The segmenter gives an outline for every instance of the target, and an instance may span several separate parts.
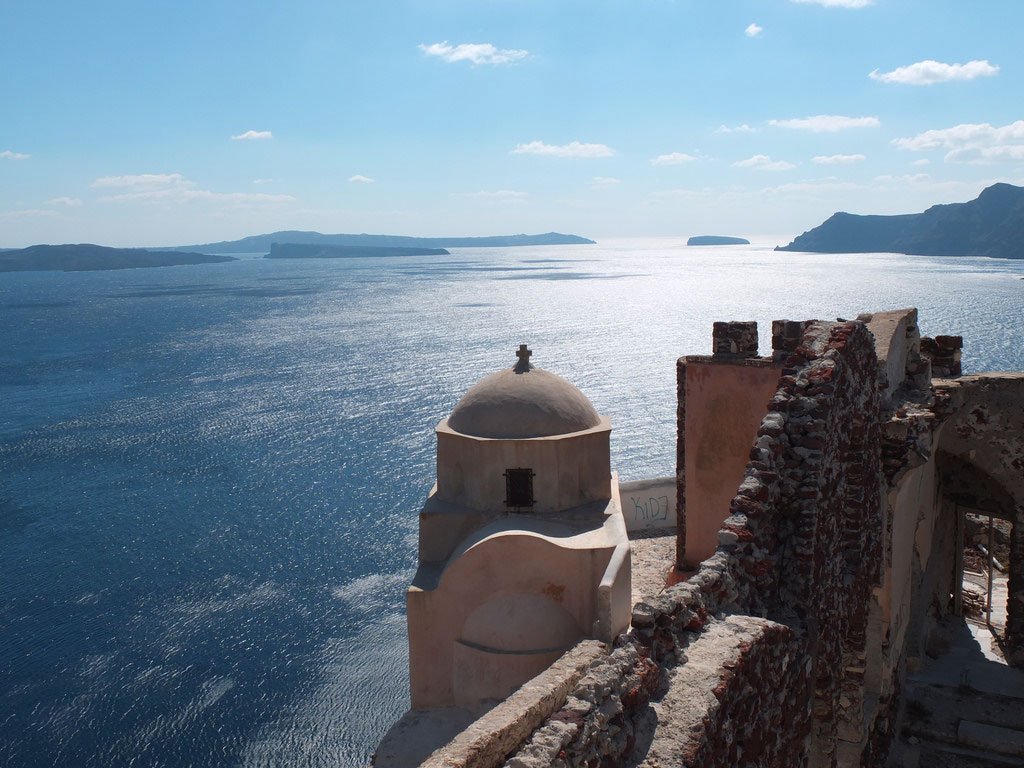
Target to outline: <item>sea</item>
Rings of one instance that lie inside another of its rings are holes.
[[[852,318],[865,311],[918,307],[923,334],[962,334],[965,372],[1024,369],[1024,262],[883,254],[829,255],[773,252],[771,245],[687,247],[678,239],[624,239],[577,246],[453,249],[449,256],[329,260],[266,260],[253,253],[234,263],[100,272],[0,274],[0,766],[366,766],[378,739],[408,706],[404,591],[415,566],[418,512],[434,478],[435,426],[475,380],[514,363],[516,346],[529,343],[533,363],[570,379],[612,420],[612,462],[624,481],[674,473],[675,360],[685,354],[709,354],[714,320],[758,320],[762,350],[769,350],[771,319]]]

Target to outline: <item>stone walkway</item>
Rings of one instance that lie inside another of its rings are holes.
[[[674,566],[676,542],[675,530],[668,530],[631,539],[632,577],[632,605],[645,598],[657,595],[665,586]]]

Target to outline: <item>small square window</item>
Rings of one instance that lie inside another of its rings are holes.
[[[504,476],[506,480],[506,506],[518,508],[530,507],[534,506],[533,485],[534,472],[528,468],[510,468],[505,471]]]

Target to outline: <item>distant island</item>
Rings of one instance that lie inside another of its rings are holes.
[[[1004,183],[997,183],[983,190],[976,199],[963,203],[932,206],[922,213],[886,216],[878,215],[858,215],[842,212],[836,213],[819,226],[799,236],[788,245],[774,250],[831,253],[893,252],[914,255],[941,256],[982,256],[1010,259],[1024,259],[1024,188]]]
[[[696,236],[690,237],[687,241],[687,246],[703,246],[726,245],[749,245],[750,241],[744,238],[737,237],[710,235]]]
[[[593,240],[577,236],[552,232],[534,235],[519,234],[515,235],[480,237],[442,237],[434,238],[388,235],[354,234],[325,234],[307,231],[281,231],[273,233],[251,236],[237,240],[157,249],[221,254],[240,253],[268,253],[274,243],[290,244],[425,248],[498,247],[552,245],[595,244]]]
[[[33,271],[84,271],[107,270],[230,262],[238,260],[230,256],[215,255],[184,251],[167,251],[136,248],[115,248],[89,244],[64,244],[60,245],[36,245],[21,249],[0,251],[0,272]]]
[[[325,244],[272,243],[268,254],[263,258],[272,259],[328,259],[372,257],[419,256],[432,255],[450,255],[449,251],[443,248],[403,247],[393,246],[335,245]]]

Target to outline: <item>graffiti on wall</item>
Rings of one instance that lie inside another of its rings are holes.
[[[658,481],[641,481],[621,484],[620,489],[623,515],[626,523],[627,530],[666,528],[674,527],[676,523],[675,500],[675,486],[673,478],[665,478]]]

